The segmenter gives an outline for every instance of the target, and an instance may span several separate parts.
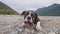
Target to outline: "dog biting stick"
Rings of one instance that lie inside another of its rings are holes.
[[[36,27],[32,22],[31,24],[34,29],[34,30],[38,31],[36,28]]]
[[[22,25],[23,26],[19,28],[25,27],[24,28],[31,25],[32,26],[34,30],[38,31],[36,27],[33,23],[29,22],[26,22]]]

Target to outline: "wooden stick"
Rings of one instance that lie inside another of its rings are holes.
[[[33,26],[34,30],[38,31],[35,25],[32,23],[31,25]]]

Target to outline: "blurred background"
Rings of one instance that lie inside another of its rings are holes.
[[[14,15],[18,14],[19,15],[22,11],[27,10],[35,10],[38,15],[43,16],[60,16],[60,0],[55,1],[57,0],[0,0],[0,14],[14,14]]]

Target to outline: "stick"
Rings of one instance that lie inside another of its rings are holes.
[[[32,23],[31,25],[33,26],[34,30],[36,30],[37,32],[36,26]]]

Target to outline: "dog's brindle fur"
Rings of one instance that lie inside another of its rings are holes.
[[[38,17],[38,16],[34,11],[30,10],[26,11],[23,11],[21,15],[24,15],[24,20],[29,13],[30,12],[31,12],[31,16],[33,20],[32,19],[33,23],[31,23],[31,24],[36,31],[38,31],[36,30],[40,27],[39,25],[41,24],[39,22],[40,20]],[[37,25],[39,26],[37,29],[36,27]],[[38,25],[37,23],[38,23],[39,23]]]

